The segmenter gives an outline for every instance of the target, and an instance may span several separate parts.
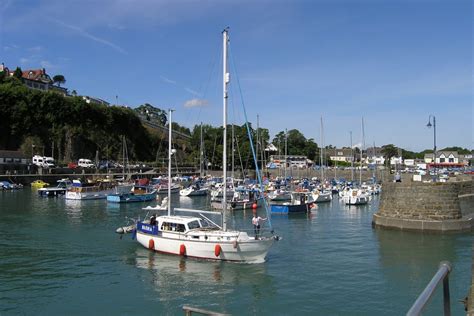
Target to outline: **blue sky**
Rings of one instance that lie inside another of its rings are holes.
[[[438,148],[454,145],[473,148],[473,1],[387,0],[240,1],[80,0],[11,1],[0,0],[0,61],[11,68],[18,66],[27,69],[44,67],[50,75],[63,74],[67,79],[66,87],[83,95],[95,96],[113,103],[125,104],[134,107],[147,102],[161,108],[176,108],[174,117],[180,124],[190,127],[201,122],[219,125],[222,121],[221,80],[221,32],[225,26],[230,26],[232,72],[229,120],[242,124],[243,116],[237,81],[238,77],[250,121],[255,124],[258,113],[261,126],[269,128],[272,136],[281,130],[297,128],[308,138],[320,139],[320,116],[324,121],[325,143],[340,146],[349,145],[349,132],[353,131],[353,143],[361,143],[361,117],[365,119],[365,145],[392,143],[405,149],[417,151],[433,147],[433,130],[426,127],[429,114],[436,115]]]

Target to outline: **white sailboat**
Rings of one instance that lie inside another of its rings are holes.
[[[274,236],[257,238],[249,236],[247,232],[228,229],[225,214],[227,210],[226,206],[227,200],[223,199],[222,225],[218,225],[204,215],[217,213],[215,212],[175,208],[174,212],[179,211],[198,214],[200,216],[186,216],[172,215],[171,204],[168,202],[168,215],[153,217],[136,223],[136,236],[138,243],[151,250],[163,253],[178,255],[197,258],[250,263],[263,263],[267,254],[275,239]],[[226,28],[223,32],[223,80],[223,102],[224,114],[223,125],[224,129],[223,172],[223,178],[227,179],[226,161],[227,87],[229,80],[229,74],[227,70],[227,58],[228,32]],[[172,128],[170,109],[169,116],[169,153],[168,198],[171,203],[171,138]],[[128,229],[120,228],[116,232],[121,233],[129,231]],[[223,189],[225,197],[226,185]]]

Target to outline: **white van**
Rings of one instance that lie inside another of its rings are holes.
[[[36,155],[32,157],[32,163],[37,166],[43,168],[54,168],[55,166],[55,162],[53,158],[51,157],[47,157]]]
[[[90,159],[79,159],[78,162],[78,167],[87,168],[94,168],[95,166]]]
[[[43,167],[46,168],[54,168],[55,166],[55,162],[53,158],[51,157],[43,157]]]
[[[42,156],[36,155],[34,157],[33,155],[32,162],[33,164],[39,167],[43,167],[44,159]]]

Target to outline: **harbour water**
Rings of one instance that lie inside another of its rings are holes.
[[[142,247],[128,235],[120,239],[114,229],[125,224],[125,217],[145,216],[141,207],[155,203],[120,205],[110,205],[105,200],[91,201],[70,201],[59,198],[39,198],[35,192],[27,188],[16,192],[0,192],[0,315],[81,315],[85,314],[150,315],[171,315],[182,314],[182,305],[189,305],[237,315],[288,315],[301,314],[324,315],[404,315],[436,271],[440,261],[449,260],[454,268],[450,276],[452,315],[465,315],[462,304],[456,301],[466,296],[470,285],[473,233],[449,234],[431,234],[375,229],[371,226],[372,214],[377,210],[378,198],[373,199],[368,206],[347,207],[336,199],[327,204],[321,204],[311,215],[283,216],[272,216],[272,223],[276,233],[284,238],[273,246],[265,263],[253,265],[203,261],[153,253]],[[228,217],[231,225],[250,228],[251,212],[237,211]],[[173,196],[173,202],[184,207],[204,207],[207,203],[205,198],[190,199]],[[425,313],[430,316],[442,314],[441,290],[439,290]]]

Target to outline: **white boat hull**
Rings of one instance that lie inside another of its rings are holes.
[[[222,237],[217,237],[213,240],[208,239],[208,241],[195,240],[192,236],[183,233],[173,232],[162,232],[162,236],[147,234],[137,231],[137,241],[144,247],[157,252],[196,258],[224,261],[230,261],[250,263],[263,263],[267,254],[274,241],[274,238],[269,238],[256,240],[245,233],[236,232],[233,237],[227,237],[229,232],[222,232]],[[216,247],[221,247],[217,256]],[[185,253],[181,253],[182,249],[182,245],[184,245]]]
[[[67,199],[76,200],[85,200],[102,199],[106,199],[107,195],[115,193],[115,189],[111,189],[107,190],[90,192],[83,192],[67,191],[65,195],[66,200]]]

